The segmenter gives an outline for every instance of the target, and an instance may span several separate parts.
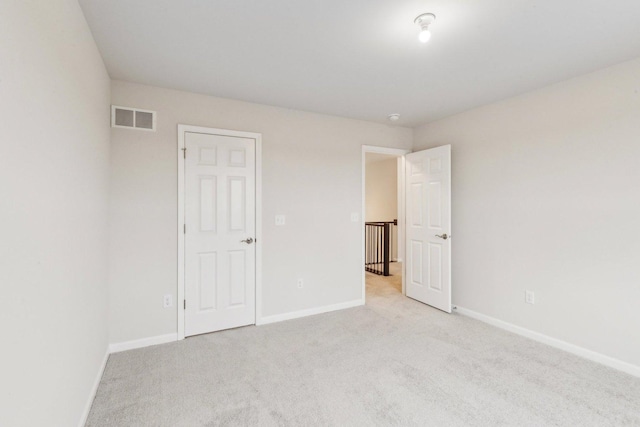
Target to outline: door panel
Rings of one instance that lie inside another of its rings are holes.
[[[240,306],[245,305],[246,301],[245,297],[246,281],[246,255],[245,251],[231,251],[228,253],[229,259],[229,270],[230,274],[229,279],[230,306]]]
[[[236,231],[240,232],[245,231],[245,221],[246,217],[245,212],[246,202],[245,177],[231,176],[228,179],[228,199],[227,203],[229,207],[229,231]]]
[[[199,262],[198,266],[199,270],[197,287],[199,291],[198,296],[198,308],[200,312],[217,309],[216,303],[217,279],[217,252],[211,252],[209,253],[198,253]]]
[[[411,272],[410,281],[414,286],[422,286],[423,272],[422,274],[423,260],[422,250],[423,242],[421,241],[411,240],[411,247],[409,251],[410,255],[409,260],[410,264],[409,268]]]
[[[216,232],[216,222],[217,218],[216,211],[216,201],[217,193],[216,176],[200,176],[200,231],[209,231]]]
[[[447,145],[406,155],[406,220],[407,264],[406,268],[409,278],[406,283],[406,292],[407,296],[447,312],[451,312],[451,159],[450,146]]]
[[[241,241],[255,237],[255,139],[187,132],[185,136],[186,159],[185,170],[185,336],[206,333],[255,323],[255,245]]]

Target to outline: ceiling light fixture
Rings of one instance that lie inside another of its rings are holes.
[[[428,42],[431,37],[431,33],[428,28],[433,23],[436,18],[434,14],[430,13],[424,13],[415,18],[414,23],[420,27],[420,31],[419,38],[420,42],[424,43]]]
[[[388,117],[389,120],[394,122],[399,120],[400,116],[400,114],[396,113],[392,114],[391,113]]]

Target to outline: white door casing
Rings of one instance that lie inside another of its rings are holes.
[[[405,157],[406,228],[405,252],[406,292],[407,296],[449,313],[451,312],[451,163],[451,145],[439,147],[409,154]]]
[[[256,139],[212,133],[186,132],[184,134],[184,224],[184,337],[252,324],[256,322],[256,212],[255,208],[256,196]]]

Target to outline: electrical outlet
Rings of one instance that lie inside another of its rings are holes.
[[[351,221],[354,222],[358,222],[359,220],[359,214],[357,212],[353,212],[352,214],[351,212]]]
[[[531,291],[527,290],[526,292],[525,290],[525,302],[529,304],[535,304],[535,296],[533,291]]]
[[[164,295],[163,303],[163,307],[165,308],[169,308],[173,306],[173,302],[171,293],[166,295]]]
[[[302,289],[304,285],[304,280],[302,279],[298,279],[297,282],[297,287],[300,289]]]
[[[278,226],[284,226],[286,222],[286,218],[285,215],[280,214],[275,216],[275,225]]]

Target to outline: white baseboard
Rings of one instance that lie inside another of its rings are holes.
[[[177,341],[177,332],[168,334],[151,337],[135,340],[118,343],[113,343],[109,345],[109,353],[115,353],[128,350],[141,348],[146,347],[153,345],[162,344]]]
[[[94,383],[90,392],[89,398],[85,406],[85,408],[81,416],[78,426],[83,427],[86,423],[101,380],[110,354],[109,349],[107,349],[100,367],[94,380]]]
[[[627,373],[640,378],[640,367],[593,351],[537,332],[482,314],[459,306],[457,306],[456,311],[463,315],[473,318],[508,331],[554,347],[584,358]]]
[[[341,303],[303,310],[281,314],[263,317],[256,322],[256,325],[263,325],[288,320],[335,311],[354,307],[364,305],[364,301],[361,299]]]

